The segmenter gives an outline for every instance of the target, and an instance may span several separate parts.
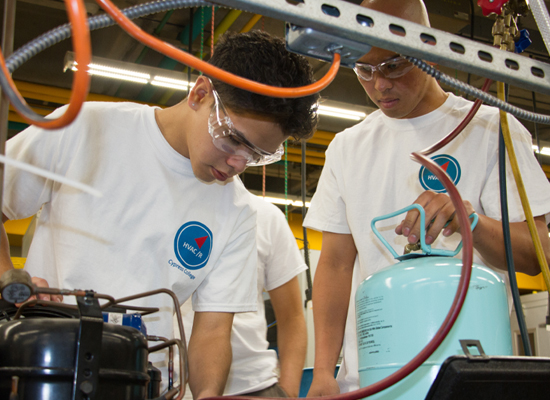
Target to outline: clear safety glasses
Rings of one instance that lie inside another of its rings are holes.
[[[210,135],[212,136],[213,142],[216,148],[228,154],[241,157],[246,160],[246,166],[260,166],[270,164],[280,160],[285,151],[282,143],[275,153],[271,153],[261,149],[250,142],[239,131],[235,129],[217,92],[213,87],[212,91],[214,99],[214,104],[208,120],[208,126]]]
[[[355,63],[354,70],[359,78],[370,82],[373,78],[375,70],[376,71],[380,72],[384,77],[392,79],[403,76],[413,69],[414,65],[403,56],[398,56],[387,61],[381,63],[375,66],[364,63]]]

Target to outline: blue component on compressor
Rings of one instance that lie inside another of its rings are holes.
[[[520,35],[519,40],[515,41],[515,48],[514,52],[519,54],[520,53],[521,53],[528,47],[532,44],[529,33],[527,29],[523,29],[520,31]]]
[[[103,312],[103,319],[105,323],[110,323],[119,325],[128,326],[136,329],[140,331],[143,335],[147,336],[147,332],[145,324],[142,319],[142,315],[137,313],[126,314],[122,313],[112,313]]]

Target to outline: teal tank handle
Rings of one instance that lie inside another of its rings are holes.
[[[396,259],[401,259],[405,256],[400,256],[380,233],[376,228],[375,224],[379,221],[391,218],[415,208],[420,212],[420,222],[421,226],[425,226],[425,210],[418,204],[412,204],[404,208],[395,212],[374,218],[371,223],[371,228],[375,234]],[[420,235],[420,242],[422,253],[423,255],[455,257],[462,248],[462,240],[454,251],[443,249],[432,249],[430,245],[426,244],[425,239],[426,230],[421,230]],[[472,231],[473,231],[478,222],[479,218],[475,212],[468,217],[473,218],[471,226]],[[418,256],[418,253],[413,255]]]

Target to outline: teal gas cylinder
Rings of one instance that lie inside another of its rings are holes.
[[[360,285],[356,293],[356,313],[360,386],[365,387],[377,382],[400,369],[419,353],[435,335],[449,311],[456,293],[461,274],[462,260],[452,257],[460,251],[461,245],[454,251],[433,249],[424,242],[425,232],[421,233],[422,254],[412,253],[400,257],[375,228],[375,223],[415,208],[420,209],[422,226],[424,226],[424,210],[419,206],[413,205],[394,213],[374,219],[372,223],[373,231],[384,244],[400,262],[377,272],[365,279]],[[468,291],[463,307],[452,329],[436,351],[416,370],[400,382],[368,398],[389,400],[405,399],[409,400],[424,399],[443,362],[450,356],[464,354],[459,340],[479,340],[487,355],[512,355],[512,344],[509,313],[505,283],[495,272],[486,267],[474,264]],[[477,214],[475,218],[473,226],[477,223]]]

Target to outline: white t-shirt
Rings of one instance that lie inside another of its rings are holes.
[[[257,310],[256,278],[255,213],[249,206],[248,192],[236,181],[205,183],[195,177],[189,160],[174,150],[164,138],[155,120],[154,108],[131,103],[86,103],[76,120],[68,127],[51,131],[30,127],[7,142],[7,155],[82,182],[99,190],[104,196],[99,198],[62,184],[10,167],[6,169],[3,213],[11,219],[27,218],[41,210],[25,268],[31,275],[45,278],[52,287],[90,289],[119,298],[165,287],[173,291],[181,304],[192,295],[195,309],[199,311],[236,312]],[[148,334],[173,338],[173,301],[168,295],[157,295],[131,303],[161,308],[161,312],[146,318]],[[60,116],[64,107],[51,115]],[[74,302],[73,298],[66,296],[65,301]]]
[[[355,289],[366,277],[395,262],[391,254],[376,237],[370,227],[372,219],[401,209],[413,203],[419,195],[427,189],[436,190],[443,189],[440,182],[427,170],[409,158],[410,152],[423,150],[443,138],[455,128],[471,108],[472,102],[451,94],[442,106],[427,115],[410,119],[395,119],[387,117],[379,110],[371,114],[359,124],[336,135],[326,153],[326,162],[308,213],[303,225],[318,230],[353,235],[358,254],[355,263],[353,281],[343,349],[344,355],[338,378],[342,393],[359,388],[355,318]],[[470,201],[476,212],[501,220],[498,169],[498,148],[499,114],[496,108],[482,106],[472,121],[455,140],[431,156],[436,158],[454,181],[463,199]],[[548,223],[550,208],[550,184],[533,156],[531,135],[514,117],[508,116],[514,147],[534,216],[545,215]],[[405,216],[403,214],[377,223],[377,229],[400,255],[408,240],[393,231]],[[510,223],[525,220],[511,168],[507,161],[507,182]],[[456,234],[449,238],[440,237],[432,247],[455,249],[462,238]],[[490,266],[476,251],[473,262]]]
[[[234,316],[231,341],[233,354],[232,363],[224,393],[224,395],[236,395],[258,391],[271,386],[278,381],[278,362],[276,352],[268,349],[269,344],[266,338],[267,330],[265,315],[264,300],[262,294],[263,290],[269,291],[278,288],[289,281],[307,268],[299,250],[292,232],[282,212],[275,206],[258,197],[251,194],[249,198],[251,206],[257,211],[257,234],[256,238],[258,249],[258,295],[257,299],[258,307],[258,312],[239,313]],[[193,319],[193,313],[190,302],[186,302],[182,307],[186,339],[191,331]],[[191,398],[191,393],[187,389],[186,397]]]

